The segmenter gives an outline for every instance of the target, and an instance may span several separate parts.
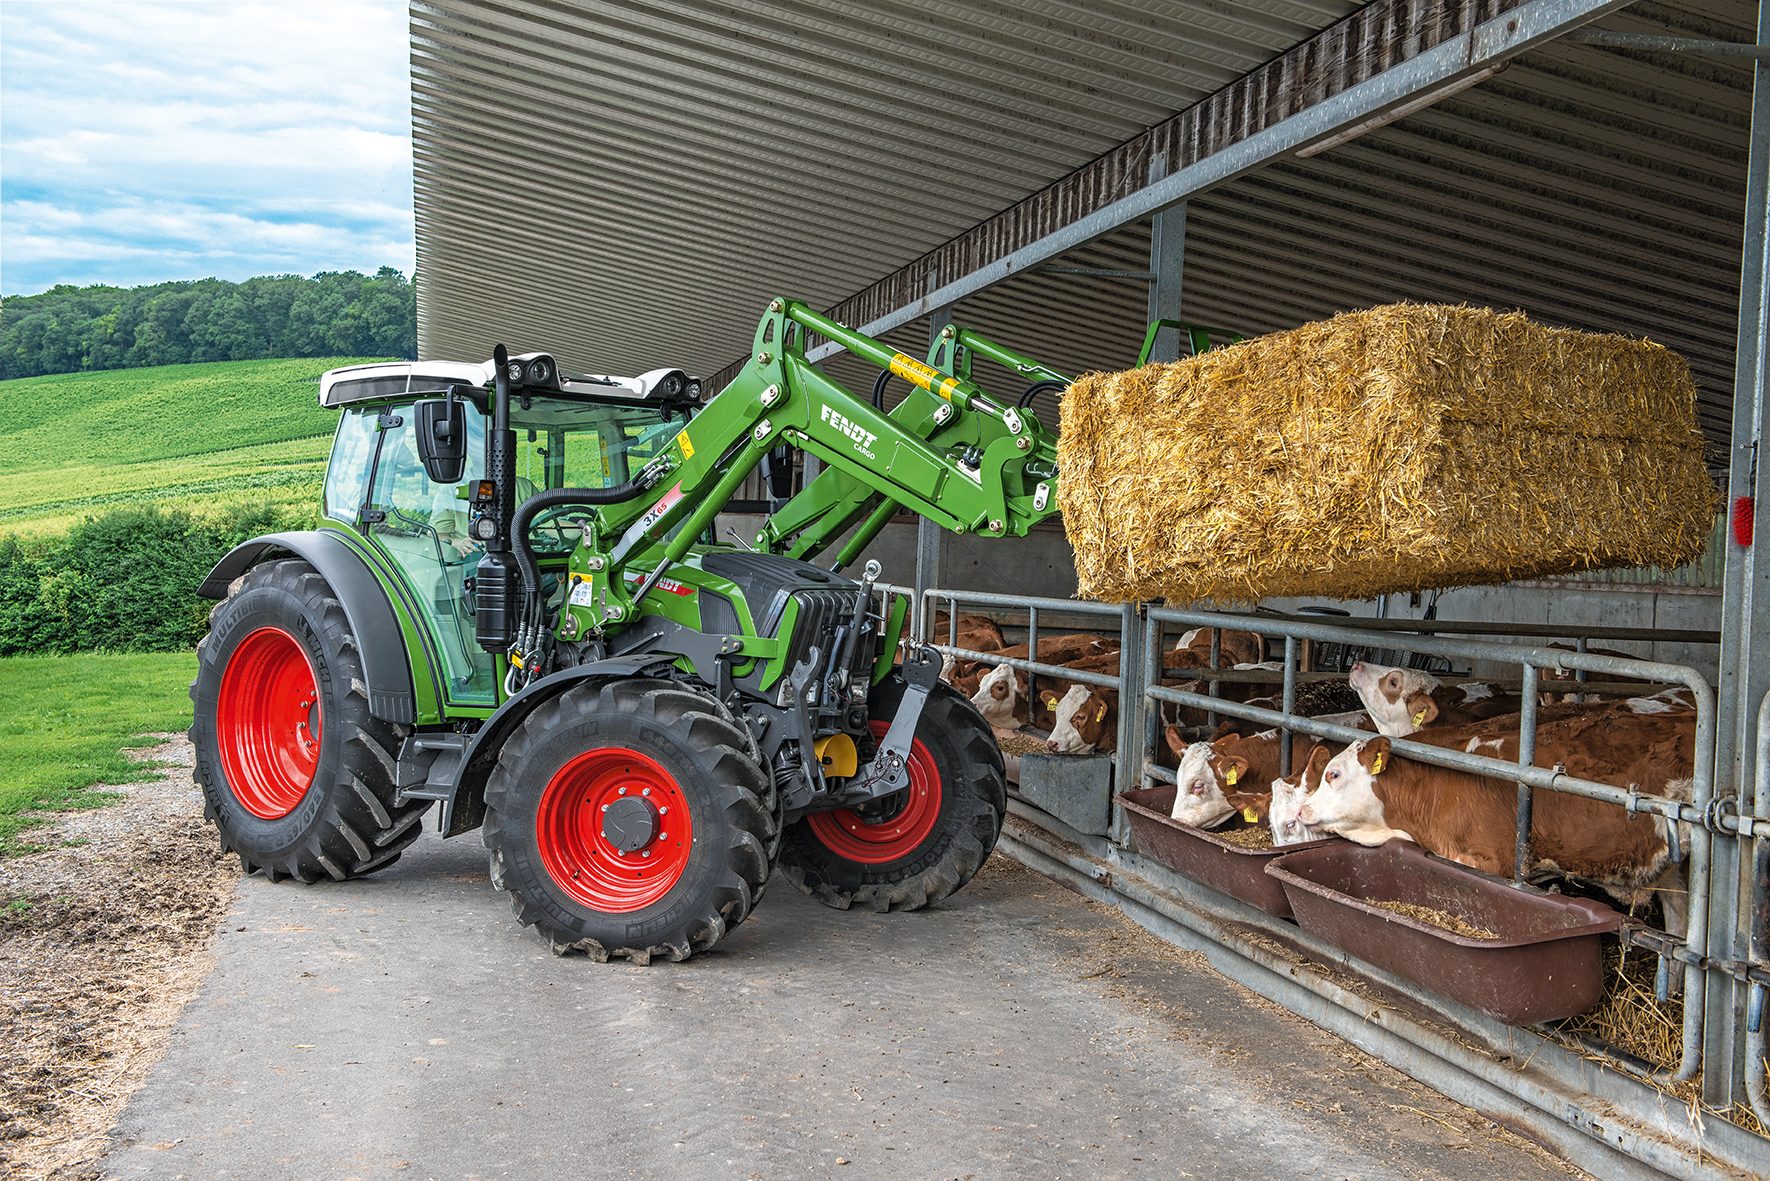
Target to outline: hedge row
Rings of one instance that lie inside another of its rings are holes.
[[[30,653],[63,654],[91,650],[143,652],[189,649],[204,635],[211,603],[194,593],[213,565],[234,545],[255,535],[290,528],[312,528],[310,509],[297,515],[270,505],[235,507],[210,518],[154,507],[115,509],[87,519],[63,537],[0,538],[0,656]]]

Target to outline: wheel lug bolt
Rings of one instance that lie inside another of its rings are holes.
[[[642,790],[642,795],[649,797],[652,793],[649,787]]]
[[[651,854],[649,850],[645,850],[641,852],[642,858],[649,858]]]
[[[660,816],[667,814],[670,809],[666,806],[662,806],[658,808],[658,812]]]
[[[609,805],[601,805],[601,811],[606,812],[609,810]]]
[[[621,787],[618,791],[618,795],[624,796],[628,794],[628,789],[625,787]]]

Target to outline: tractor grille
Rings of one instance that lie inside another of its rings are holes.
[[[848,621],[853,612],[854,594],[833,590],[798,589],[789,593],[799,606],[798,622],[787,650],[786,669],[789,673],[809,657],[810,648],[816,647],[827,661],[835,629]]]

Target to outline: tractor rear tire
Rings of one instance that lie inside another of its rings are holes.
[[[197,757],[193,777],[205,795],[205,816],[217,826],[224,851],[238,853],[245,873],[261,870],[272,880],[347,880],[389,867],[419,835],[428,800],[396,807],[395,768],[401,735],[392,724],[370,716],[360,656],[343,609],[324,578],[304,560],[277,560],[257,565],[236,581],[210,615],[210,631],[198,645],[199,669],[190,689],[194,718],[189,733]]]
[[[781,872],[800,889],[839,910],[859,905],[876,911],[915,910],[953,894],[975,875],[994,848],[1005,816],[1007,788],[1002,755],[988,724],[964,696],[942,681],[932,688],[918,723],[909,761],[911,787],[861,808],[812,813],[788,827],[780,858]],[[871,706],[873,733],[883,738],[908,686],[894,674],[874,690]]]
[[[753,741],[717,699],[664,679],[624,678],[581,684],[536,707],[506,742],[486,787],[484,833],[494,886],[508,893],[520,924],[535,926],[557,955],[585,952],[600,963],[619,956],[641,965],[660,955],[674,962],[711,948],[748,917],[769,878],[781,823],[777,792],[752,753]]]

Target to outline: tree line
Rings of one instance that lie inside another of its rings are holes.
[[[29,653],[69,654],[78,651],[170,651],[190,648],[205,634],[211,602],[196,596],[196,589],[212,568],[235,544],[268,532],[314,528],[313,513],[266,504],[231,506],[206,516],[154,506],[115,508],[75,525],[66,535],[49,537],[0,536],[0,657]]]
[[[370,277],[353,271],[259,277],[236,283],[213,278],[128,288],[59,285],[41,294],[0,298],[0,379],[61,373],[200,362],[324,356],[416,357],[415,286],[401,271],[386,266]]]

